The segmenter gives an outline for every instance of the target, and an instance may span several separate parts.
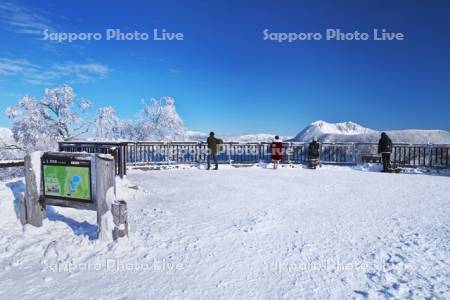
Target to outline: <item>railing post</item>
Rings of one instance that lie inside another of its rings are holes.
[[[320,143],[319,152],[319,160],[318,162],[320,166],[322,162],[323,150],[323,143]],[[305,143],[305,147],[306,149],[306,145]],[[309,157],[309,152],[308,155]]]
[[[426,161],[425,162],[425,166],[427,166],[431,167],[432,165],[432,149],[430,144],[427,144],[425,156]]]
[[[167,144],[167,148],[168,156],[167,154],[168,160],[168,164],[171,165],[172,160],[173,148],[171,143],[170,140]]]
[[[134,148],[133,157],[134,164],[136,165],[137,161],[137,142],[134,142],[133,145]]]
[[[287,162],[289,165],[290,163],[290,159],[291,161],[290,154],[290,148],[291,144],[289,141],[287,149],[288,151],[286,152]]]

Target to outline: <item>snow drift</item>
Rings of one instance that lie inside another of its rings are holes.
[[[0,145],[10,145],[15,144],[15,142],[12,131],[8,128],[0,127]]]

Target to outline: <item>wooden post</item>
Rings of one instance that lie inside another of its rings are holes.
[[[25,161],[25,174],[26,194],[25,192],[26,219],[27,223],[37,227],[42,227],[43,219],[46,217],[45,212],[45,207],[40,203],[39,199],[40,191],[40,187],[41,183],[37,182],[37,178],[40,178],[39,174],[35,174],[35,170],[41,170],[40,165],[40,158],[39,161],[39,166],[35,166],[34,170],[33,167],[31,155],[26,155],[24,159]],[[32,154],[36,155],[37,153]]]
[[[117,147],[112,147],[111,150],[111,154],[113,157],[115,161],[115,174],[119,174],[122,179],[123,177],[123,175],[121,173],[121,168],[119,160],[119,156],[118,154],[119,152]]]
[[[102,155],[95,155],[95,194],[97,206],[97,213],[98,235],[105,233],[109,235],[108,230],[113,230],[113,228],[101,228],[105,225],[106,219],[102,223],[102,218],[109,218],[108,213],[110,212],[112,203],[108,203],[107,194],[109,189],[115,186],[115,163],[114,159],[110,156]]]
[[[123,166],[124,170],[123,174],[126,175],[127,175],[127,163],[129,158],[128,154],[129,156],[128,149],[128,143],[127,143],[122,147],[124,147],[123,150],[124,154],[123,155]]]
[[[127,205],[126,201],[120,200],[119,201],[115,201],[112,205],[112,212],[114,225],[113,236],[113,240],[116,240],[120,238],[128,236],[128,222],[127,209]]]

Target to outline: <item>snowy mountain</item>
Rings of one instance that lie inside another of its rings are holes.
[[[368,142],[373,143],[378,142],[381,132],[373,129],[366,128],[358,124],[352,122],[336,123],[334,124],[323,121],[317,121],[308,126],[299,133],[292,141],[305,142],[311,141],[313,137],[316,137],[320,142]],[[396,130],[386,131],[394,143],[429,144],[427,143],[438,144],[450,144],[450,132],[439,130],[412,130]]]
[[[374,130],[363,127],[358,124],[352,122],[334,123],[336,124],[326,122],[321,120],[312,123],[295,136],[296,137],[292,140],[297,141],[311,141],[314,137],[322,141],[322,137],[326,135],[355,135],[366,134],[375,132]]]

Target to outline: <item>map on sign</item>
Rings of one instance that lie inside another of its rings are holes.
[[[91,201],[90,176],[90,169],[87,167],[82,167],[62,165],[43,165],[44,187],[44,195],[58,197],[75,199],[78,200]]]

